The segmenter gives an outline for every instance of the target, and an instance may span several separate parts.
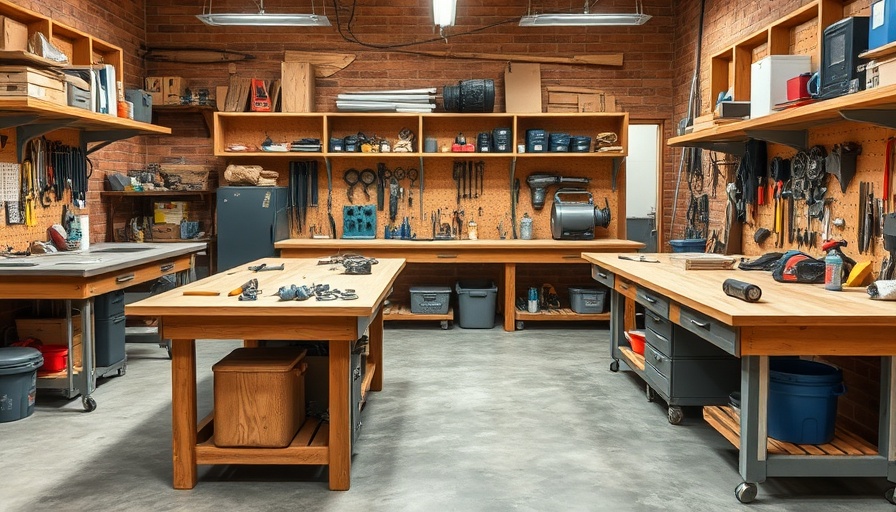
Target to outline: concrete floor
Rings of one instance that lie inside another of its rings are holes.
[[[727,511],[892,511],[882,495],[889,485],[885,479],[777,478],[760,485],[758,500],[748,506],[737,503],[732,491],[739,482],[736,450],[692,411],[681,426],[668,425],[663,404],[646,402],[643,383],[631,374],[610,372],[606,324],[552,327],[530,322],[525,331],[439,329],[437,323],[393,323],[387,326],[384,390],[371,396],[364,413],[364,428],[353,459],[352,489],[347,492],[329,492],[324,469],[316,467],[201,467],[199,485],[189,492],[171,489],[170,372],[165,350],[149,344],[128,344],[129,367],[125,376],[103,379],[94,395],[99,409],[85,414],[78,399],[67,401],[51,394],[39,394],[37,411],[28,419],[0,424],[0,511],[81,511],[90,509],[141,511],[309,510],[322,511]],[[211,409],[211,366],[239,343],[199,341],[200,418]]]

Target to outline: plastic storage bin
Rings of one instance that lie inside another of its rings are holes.
[[[35,401],[37,370],[43,363],[43,357],[37,349],[29,347],[2,347],[0,351],[0,423],[14,421],[25,418],[33,414]]]
[[[410,286],[411,308],[411,312],[415,314],[447,314],[449,309],[450,294],[451,290],[449,286]]]
[[[606,304],[606,290],[597,288],[585,288],[569,287],[569,295],[570,307],[574,312],[582,314],[596,314],[605,312]]]
[[[126,316],[122,313],[111,318],[101,319],[98,315],[95,320],[95,363],[97,367],[107,367],[118,363],[125,359],[126,351],[125,347],[126,329]]]
[[[670,240],[669,242],[672,248],[672,252],[675,253],[700,252],[701,253],[705,252],[706,243],[706,239],[682,239],[680,240]]]
[[[37,348],[40,352],[44,360],[40,370],[41,372],[52,373],[59,372],[67,368],[68,352],[68,347],[63,345],[39,345]]]
[[[869,27],[868,49],[872,50],[885,45],[896,40],[896,0],[880,0],[872,3]]]
[[[483,281],[461,281],[456,284],[456,292],[458,296],[458,323],[461,328],[493,328],[495,321],[497,286],[493,282]]]
[[[799,359],[771,359],[769,363],[768,424],[768,436],[782,441],[800,444],[821,444],[828,443],[833,439],[837,409],[837,398],[845,392],[841,369],[822,363]]]
[[[807,55],[770,55],[756,62],[751,65],[751,76],[750,117],[754,119],[763,116],[773,113],[776,105],[787,102],[787,81],[804,73],[811,73],[811,58]]]
[[[306,365],[303,361],[305,350],[285,347],[275,348],[237,348],[213,366],[214,378],[214,442],[218,447],[285,447],[289,445],[305,419],[304,374]]]

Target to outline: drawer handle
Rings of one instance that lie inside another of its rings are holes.
[[[438,253],[437,258],[448,259],[458,258],[456,254],[439,254]]]
[[[607,274],[602,272],[598,272],[598,277],[600,277],[602,279],[607,279],[608,277],[608,275]]]
[[[620,286],[623,290],[627,290],[629,289],[629,285],[624,283],[621,283]]]
[[[136,277],[135,276],[134,274],[128,274],[130,275],[120,276],[116,278],[116,283],[118,284],[127,282],[132,280]]]
[[[663,319],[662,318],[652,314],[649,314],[649,315],[654,322],[658,323],[662,322]]]
[[[652,304],[656,304],[657,302],[657,300],[651,297],[647,296],[645,296],[645,300],[650,303]]]
[[[654,352],[653,355],[656,362],[663,362],[664,360],[664,358],[659,354]]]
[[[171,270],[175,267],[175,263],[168,263],[160,266],[160,271],[165,272]]]
[[[690,322],[695,325],[703,329],[707,329],[707,331],[710,327],[710,326],[709,322],[700,322],[696,320],[690,318]]]

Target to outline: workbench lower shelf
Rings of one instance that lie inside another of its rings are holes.
[[[515,314],[516,330],[523,330],[525,321],[610,321],[610,313],[598,313],[592,314],[578,313],[569,308],[559,308],[557,309],[546,309],[533,313],[526,311],[515,310]]]
[[[841,429],[836,429],[834,438],[830,443],[818,445],[795,444],[768,438],[767,443],[767,450],[769,454],[778,455],[854,456],[871,456],[878,455],[877,448],[854,434]],[[703,408],[703,419],[736,447],[740,447],[740,420],[738,414],[729,406],[708,406]]]
[[[383,321],[440,321],[442,329],[448,329],[454,320],[454,311],[452,307],[449,307],[448,312],[444,314],[432,314],[412,313],[410,307],[405,303],[393,303],[384,307],[383,316]]]
[[[228,447],[219,447],[215,445],[213,431],[213,412],[199,423],[198,441],[195,450],[197,464],[251,464],[268,465],[272,464],[287,465],[327,465],[329,454],[329,423],[317,418],[308,418],[299,430],[289,446],[282,448]]]

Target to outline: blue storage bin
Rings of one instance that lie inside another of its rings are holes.
[[[841,369],[822,363],[799,359],[780,359],[772,358],[769,363],[768,423],[767,430],[769,437],[782,441],[800,444],[827,444],[833,439],[837,409],[837,398],[845,392]]]
[[[874,49],[887,44],[896,40],[896,0],[880,0],[873,3],[871,7],[871,14],[869,22],[869,33],[868,46],[869,50]]]
[[[701,253],[705,252],[706,243],[706,239],[700,238],[702,239],[692,239],[670,240],[669,242],[672,248],[672,253],[698,252]]]

